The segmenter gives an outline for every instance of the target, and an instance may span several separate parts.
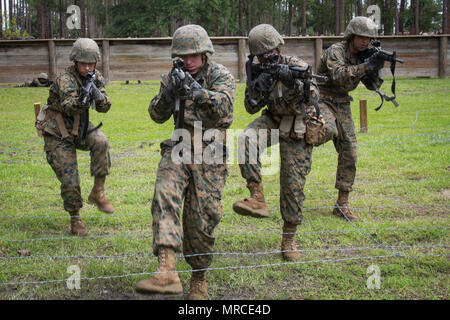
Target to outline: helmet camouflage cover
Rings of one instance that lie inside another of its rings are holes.
[[[101,57],[99,48],[96,42],[89,38],[79,38],[74,43],[70,53],[70,60],[76,62],[76,61],[90,63],[95,63],[100,62]]]
[[[38,79],[43,79],[48,80],[48,75],[45,73],[40,73],[38,77]]]
[[[352,19],[349,23],[344,33],[344,38],[349,39],[351,35],[355,35],[367,37],[371,38],[375,38],[377,35],[377,27],[374,21],[369,18],[363,16],[359,16]]]
[[[198,25],[194,25],[186,25],[179,28],[174,32],[172,39],[171,54],[172,58],[179,56],[186,55],[192,55],[206,53],[211,55],[215,52],[211,41],[205,29]]]
[[[284,44],[284,40],[274,27],[268,24],[261,24],[257,26],[250,30],[248,37],[248,42],[250,53],[257,56],[268,52]]]

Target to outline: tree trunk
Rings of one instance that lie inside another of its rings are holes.
[[[306,0],[303,0],[302,3],[301,15],[302,23],[302,28],[301,32],[302,36],[305,36],[306,34],[307,23],[306,22]]]
[[[344,33],[345,27],[345,0],[340,0],[339,9],[339,35],[343,33]]]
[[[247,1],[247,34],[248,34],[252,27],[252,17],[251,13],[252,13],[251,5],[251,1]]]
[[[238,28],[239,26],[238,34],[239,36],[243,36],[243,29],[242,31],[243,25],[243,0],[238,0],[238,8],[239,6],[238,13]]]
[[[282,23],[281,25],[282,21],[281,22],[282,18],[281,0],[278,0],[278,30],[281,34],[282,33],[281,29],[282,27]]]
[[[362,13],[362,5],[361,0],[357,0],[355,6],[355,14],[356,16],[360,16],[364,15]]]
[[[85,2],[84,0],[80,0],[80,13],[81,17],[80,18],[81,26],[81,30],[80,35],[81,37],[85,37],[86,31],[85,12]]]
[[[419,26],[419,0],[415,0],[411,2],[411,4],[412,6],[414,2],[414,25],[413,29],[415,31],[410,33],[414,34],[418,34],[420,33]]]
[[[442,33],[444,34],[448,34],[450,31],[448,19],[449,15],[448,4],[448,0],[443,0],[443,10]]]
[[[402,15],[403,11],[404,13],[406,0],[402,0],[400,1],[399,16],[399,33],[403,34],[404,32],[404,23]]]
[[[335,35],[339,35],[340,31],[339,29],[340,27],[339,19],[340,15],[340,12],[339,7],[341,2],[339,1],[341,0],[336,0],[335,3]]]
[[[11,0],[9,0],[9,19],[7,20],[9,27],[10,29],[11,27],[11,22],[13,15],[13,1]],[[6,8],[5,9],[6,11]]]
[[[396,0],[393,1],[394,7],[394,13],[395,29],[395,33],[393,34],[398,35],[399,33],[399,16],[398,5],[398,1]]]

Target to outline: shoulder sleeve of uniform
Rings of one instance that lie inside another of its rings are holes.
[[[232,74],[228,70],[227,68],[219,64],[213,63],[210,70],[208,71],[206,88],[201,89],[202,93],[197,95],[194,102],[201,108],[205,108],[211,118],[217,120],[227,118],[232,116],[234,100],[235,98],[235,80]]]
[[[333,81],[343,85],[347,82],[355,78],[360,79],[365,75],[365,68],[364,64],[353,65],[346,63],[345,52],[345,48],[341,45],[333,45],[327,50],[323,57],[326,61],[323,61],[326,66],[328,70],[328,75]]]
[[[61,111],[71,116],[81,113],[82,110],[79,106],[79,86],[74,77],[69,74],[71,73],[65,72],[56,80],[57,84],[58,92],[59,99],[62,110]]]

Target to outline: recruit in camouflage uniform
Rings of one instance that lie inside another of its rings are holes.
[[[332,131],[337,133],[333,139],[335,148],[338,153],[338,162],[335,187],[339,190],[337,202],[333,211],[334,215],[354,221],[360,219],[353,214],[349,206],[348,196],[352,189],[356,174],[357,152],[357,144],[355,130],[350,105],[353,98],[347,94],[353,90],[362,82],[370,90],[374,90],[373,84],[379,87],[383,82],[378,71],[384,66],[384,61],[375,54],[365,61],[358,57],[358,53],[367,47],[371,39],[376,37],[377,33],[376,25],[371,19],[364,17],[356,17],[350,21],[344,34],[346,40],[333,45],[323,52],[318,69],[317,74],[327,76],[329,80],[324,83],[319,82],[320,96],[319,106],[326,122],[326,126]]]
[[[183,252],[186,260],[194,270],[207,268],[211,264],[213,256],[208,254],[213,252],[215,239],[214,230],[222,217],[221,196],[228,173],[225,159],[214,164],[208,164],[203,161],[196,164],[176,163],[172,157],[172,151],[177,144],[171,140],[166,140],[161,143],[162,158],[159,164],[155,185],[155,191],[152,205],[153,227],[153,251],[159,262],[157,272],[161,272],[148,279],[139,281],[136,288],[139,293],[182,293],[182,286],[175,265],[175,252]],[[185,101],[184,126],[190,133],[201,124],[200,132],[213,128],[219,129],[225,145],[226,129],[231,125],[233,118],[233,105],[235,93],[235,84],[233,76],[225,67],[211,60],[214,49],[206,31],[199,25],[186,25],[176,30],[173,35],[171,52],[172,58],[179,57],[184,61],[186,82],[190,92]],[[148,109],[151,118],[158,123],[166,122],[173,114],[175,121],[179,115],[175,111],[175,93],[177,89],[173,83],[174,77],[171,72],[162,76],[160,92],[151,102]],[[189,299],[207,299],[206,271],[193,271],[190,283]],[[200,148],[206,148],[206,142]]]
[[[18,86],[21,87],[49,87],[53,82],[53,81],[49,79],[48,75],[45,73],[40,73],[38,77],[30,81],[27,81],[23,84]]]
[[[106,113],[111,108],[111,103],[104,86],[105,82],[99,71],[95,69],[96,63],[100,61],[100,51],[95,41],[87,38],[80,38],[74,44],[70,53],[70,59],[75,64],[68,67],[55,81],[50,88],[48,101],[42,112],[45,112],[45,117],[42,122],[37,122],[38,129],[42,129],[44,138],[47,161],[54,171],[61,184],[61,194],[64,204],[64,208],[71,215],[71,233],[77,235],[86,235],[87,231],[79,214],[84,202],[81,195],[76,149],[90,151],[90,174],[95,177],[92,190],[88,198],[89,202],[96,204],[101,212],[112,213],[114,209],[105,196],[104,184],[106,175],[110,174],[110,166],[109,143],[105,135],[89,121],[88,133],[83,141],[80,132],[80,114],[89,110],[89,105],[83,105],[82,101],[85,94],[82,89],[86,81],[85,77],[88,71],[94,71],[96,76],[92,92],[92,98],[96,106],[96,111]]]
[[[282,228],[283,232],[281,247],[283,259],[290,261],[300,259],[300,253],[296,251],[295,234],[297,227],[302,221],[302,204],[305,198],[303,190],[307,176],[311,168],[311,155],[313,146],[305,141],[304,136],[305,132],[297,132],[295,124],[304,123],[304,114],[314,114],[314,108],[311,102],[318,100],[318,89],[313,81],[310,90],[311,100],[307,104],[303,99],[303,84],[287,76],[278,75],[279,80],[273,80],[268,73],[261,73],[255,80],[247,84],[244,104],[247,111],[251,114],[256,113],[267,104],[267,108],[263,110],[262,115],[248,125],[244,131],[243,136],[250,130],[256,130],[258,137],[260,130],[267,130],[267,138],[271,135],[272,130],[279,129],[281,166],[280,173],[280,210],[284,224]],[[258,150],[257,162],[252,164],[249,159],[249,150],[257,150],[258,141],[248,135],[245,146],[245,163],[239,165],[242,176],[246,179],[250,197],[234,203],[233,210],[239,214],[257,217],[268,217],[269,213],[264,198],[261,170],[260,155],[264,150]],[[307,67],[308,63],[297,57],[280,55],[280,46],[284,44],[282,37],[271,25],[262,24],[255,27],[249,32],[248,41],[251,56],[257,56],[259,62],[265,62],[268,56],[279,55],[278,63],[291,66]],[[270,93],[268,99],[261,99],[268,88]],[[249,96],[249,86],[252,86],[252,96]],[[271,142],[269,137],[266,145],[269,147]],[[251,103],[251,99],[258,102],[257,104]]]

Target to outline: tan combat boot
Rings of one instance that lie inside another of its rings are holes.
[[[348,196],[349,198],[349,192],[339,190],[337,202],[335,207],[333,210],[333,214],[347,220],[345,216],[351,221],[358,221],[359,219],[358,217],[353,214],[349,207]]]
[[[263,190],[263,184],[255,182],[248,181],[247,186],[250,191],[250,197],[239,201],[236,201],[233,205],[233,210],[238,214],[247,216],[247,215],[258,218],[264,218],[269,217],[269,213],[265,201]]]
[[[297,229],[297,225],[291,224],[284,222],[282,230],[283,230],[281,246],[282,256],[284,260],[289,261],[295,261],[300,259],[302,255],[300,252],[296,251],[297,249],[295,241],[295,233]]]
[[[76,211],[70,212],[71,219],[70,220],[70,233],[74,235],[85,236],[88,234],[87,230],[84,225],[80,216],[79,217],[79,212],[77,209]]]
[[[188,298],[190,300],[208,300],[207,289],[206,275],[206,271],[198,271],[196,272],[192,272],[192,274],[190,284],[190,290]]]
[[[93,204],[96,204],[99,210],[106,213],[112,213],[114,212],[114,208],[110,203],[106,197],[105,192],[104,183],[105,185],[105,176],[95,176],[94,185],[90,194],[88,198],[88,201]]]
[[[161,272],[154,275],[149,279],[138,281],[136,288],[137,292],[144,293],[174,294],[183,293],[181,282],[179,278],[178,273],[170,271],[176,271],[175,264],[175,253],[173,249],[166,247],[160,247],[158,251],[158,260],[159,264],[156,272]]]

